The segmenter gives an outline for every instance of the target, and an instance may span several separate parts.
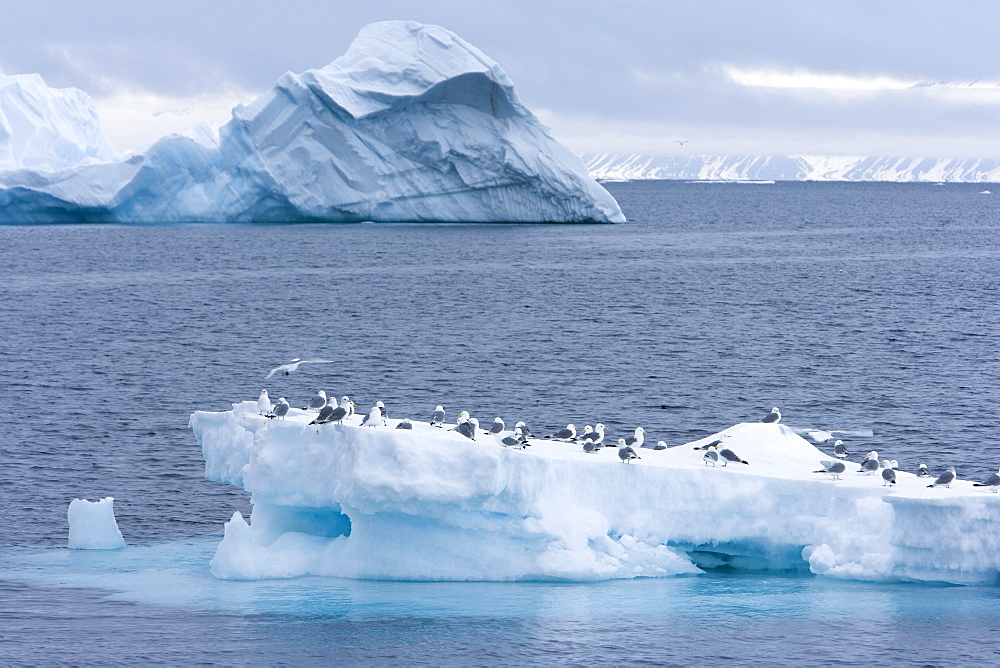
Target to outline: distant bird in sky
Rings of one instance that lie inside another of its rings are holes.
[[[781,420],[781,415],[778,408],[774,407],[771,412],[761,419],[761,422],[766,423],[777,423]]]
[[[673,140],[674,142],[682,146],[688,143],[689,143],[690,140]]]
[[[954,466],[949,466],[946,471],[940,474],[936,480],[927,487],[933,487],[941,485],[950,488],[950,483],[954,481],[956,477],[956,472]]]
[[[270,378],[277,374],[281,374],[286,376],[297,370],[301,364],[314,363],[331,363],[333,360],[305,360],[298,358],[294,358],[291,362],[278,366],[271,370],[265,378],[265,380]]]

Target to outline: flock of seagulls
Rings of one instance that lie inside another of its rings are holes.
[[[481,437],[490,438],[505,448],[525,449],[534,435],[524,421],[518,421],[510,431],[501,417],[495,417],[488,429],[481,428],[479,421],[463,410],[450,430],[474,441]],[[338,401],[320,389],[302,410],[318,412],[309,425],[338,424],[355,414],[355,404],[346,394]],[[606,425],[598,422],[580,430],[572,423],[544,437],[548,440],[580,444],[585,453],[596,453],[604,448]],[[642,459],[635,449],[666,450],[666,442],[646,443],[646,430],[637,426],[632,434],[617,439],[618,455],[623,464]],[[896,472],[900,467],[896,460],[880,460],[878,452],[871,449],[859,464],[857,474],[872,475],[880,471],[884,487],[897,484]],[[693,449],[704,451],[703,460],[706,466],[750,463],[718,439]],[[835,460],[821,460],[818,473],[827,474],[837,481],[847,471],[849,451],[841,439],[833,443]],[[267,390],[262,389],[257,404],[260,414],[271,419],[284,419],[291,408],[284,396],[272,405]],[[360,424],[366,427],[387,427],[388,414],[383,401],[378,401],[363,417]],[[306,363],[324,363],[330,360],[304,360],[296,358],[271,370],[266,379],[278,374],[288,375]],[[955,468],[949,465],[928,487],[949,487],[957,476]],[[433,427],[444,429],[446,416],[444,406],[436,405],[428,422]],[[977,487],[986,487],[996,494],[1000,489],[1000,470],[981,482],[973,484]],[[775,407],[759,421],[763,423],[779,423],[782,417],[779,408]],[[412,430],[414,425],[408,417],[397,422],[395,429]],[[925,463],[920,463],[915,476],[929,478],[931,474]]]

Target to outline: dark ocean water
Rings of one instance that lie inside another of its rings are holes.
[[[832,582],[816,578],[740,574],[592,585],[418,585],[413,605],[380,605],[401,583],[326,583],[375,599],[360,615],[349,605],[184,610],[105,600],[98,590],[36,588],[3,580],[3,554],[66,545],[66,506],[74,497],[114,496],[119,525],[130,544],[165,543],[215,535],[234,510],[250,510],[245,493],[204,479],[201,455],[186,422],[193,410],[226,410],[233,401],[255,398],[263,386],[301,406],[320,388],[424,419],[437,402],[482,416],[518,416],[538,430],[602,420],[616,437],[642,424],[653,439],[681,443],[780,408],[790,426],[874,431],[848,443],[898,460],[904,470],[955,464],[961,478],[981,477],[1000,467],[1000,200],[979,185],[781,183],[768,185],[654,183],[608,184],[631,222],[617,226],[435,225],[90,226],[0,227],[0,373],[5,382],[0,454],[0,663],[63,661],[481,663],[706,663],[730,658],[781,663],[867,662],[888,646],[896,663],[997,663],[995,588],[948,588]],[[336,360],[263,384],[268,369],[294,357]],[[502,614],[448,603],[471,597],[512,601]],[[682,605],[638,605],[644,596],[685,599]],[[718,615],[720,595],[736,603]],[[544,612],[529,603],[540,595],[547,601]],[[601,607],[617,595],[611,618]]]

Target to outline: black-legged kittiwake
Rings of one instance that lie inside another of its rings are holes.
[[[654,450],[663,450],[667,449],[667,445],[664,440],[663,442],[662,440],[656,443],[652,448]],[[643,447],[650,447],[645,445],[644,445]]]
[[[637,454],[633,447],[627,444],[627,439],[623,438],[619,438],[618,443],[618,455],[623,463],[629,463],[634,459],[642,459]]]
[[[314,396],[303,410],[318,410],[327,405],[327,396],[324,390],[320,389],[315,397]]]
[[[309,423],[310,425],[317,424],[324,424],[331,421],[331,418],[336,410],[339,408],[335,403],[331,402],[321,408],[317,417],[313,421]]]
[[[401,429],[412,430],[413,426],[409,418],[405,418],[396,425],[395,429]]]
[[[601,450],[602,446],[593,442],[594,441],[586,440],[583,443],[583,448],[584,452],[589,453],[593,453]]]
[[[290,409],[290,405],[284,397],[281,397],[273,408],[271,412],[267,417],[272,418],[280,418],[284,419]]]
[[[991,475],[985,480],[979,483],[974,483],[974,487],[987,487],[992,488],[993,493],[997,493],[1000,488],[1000,469],[998,472]]]
[[[266,389],[262,389],[259,397],[257,401],[257,404],[260,415],[266,415],[270,413],[273,407],[271,403]]]
[[[774,407],[771,412],[761,419],[761,422],[766,423],[777,423],[781,420],[781,415],[778,408]]]
[[[859,470],[856,472],[868,475],[872,475],[879,470],[880,465],[879,463],[877,451],[874,450],[867,453],[865,460],[861,462]]]
[[[385,426],[385,420],[382,412],[383,408],[375,404],[370,410],[362,419],[361,426],[376,427]]]
[[[927,487],[933,487],[941,485],[950,488],[950,483],[954,481],[956,477],[956,472],[954,466],[949,466],[944,472],[940,474],[936,480]]]
[[[576,434],[576,429],[574,424],[570,423],[563,429],[557,431],[545,437],[547,439],[552,439],[575,440]]]
[[[475,433],[475,425],[469,420],[461,422],[451,430],[455,431],[472,440],[476,440]]]
[[[896,485],[896,474],[891,461],[887,460],[882,462],[883,467],[881,475],[884,481],[883,486],[892,485]]]
[[[645,430],[641,427],[636,427],[633,435],[624,438],[626,445],[634,447],[642,447],[644,439]]]
[[[495,436],[503,447],[523,447],[523,435],[519,427],[512,432],[505,436],[501,434],[496,434]]]
[[[844,462],[840,461],[835,461],[823,460],[819,463],[825,468],[813,472],[818,473],[826,473],[831,475],[833,479],[840,479],[840,474],[846,470],[846,466]]]
[[[490,428],[489,433],[494,435],[498,434],[503,431],[504,431],[505,427],[504,421],[499,417],[495,417],[493,423]]]
[[[353,404],[347,395],[341,397],[339,406],[335,406],[327,419],[328,422],[341,422],[353,412],[352,409]],[[331,400],[330,404],[332,407],[333,403]]]
[[[836,440],[834,444],[834,452],[835,456],[842,458],[850,455],[847,449],[844,445],[842,440]]]
[[[750,463],[743,459],[730,449],[724,448],[719,451],[720,458],[726,460],[722,466],[726,466],[730,462],[735,462],[747,465]]]
[[[431,426],[436,426],[441,427],[444,421],[445,417],[445,412],[443,406],[439,405],[435,408],[430,421]]]
[[[588,433],[584,434],[583,439],[585,441],[590,442],[596,445],[601,445],[605,435],[605,427],[602,423],[598,423],[594,426],[593,430]]]
[[[534,437],[533,432],[528,427],[524,421],[519,421],[515,424],[515,428],[521,428],[522,432],[525,437]]]
[[[714,467],[718,463],[719,459],[718,452],[716,448],[709,448],[703,456],[703,460],[706,466],[710,464]]]
[[[722,445],[723,441],[719,439],[713,441],[702,446],[697,446],[692,449],[699,450],[708,450],[712,448],[716,448]]]
[[[297,370],[301,364],[314,363],[331,363],[333,360],[306,360],[295,358],[290,363],[281,365],[271,370],[265,378],[265,380],[270,378],[277,374],[288,375]]]
[[[920,463],[918,467],[917,477],[930,477],[930,473],[925,463]]]

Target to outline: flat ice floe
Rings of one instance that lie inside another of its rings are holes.
[[[533,439],[527,449],[504,448],[484,433],[474,442],[455,432],[414,421],[412,430],[395,430],[396,419],[378,428],[358,427],[362,416],[353,416],[341,424],[309,425],[316,413],[291,409],[286,419],[266,419],[249,400],[225,412],[195,412],[189,422],[203,449],[207,478],[245,488],[253,496],[250,522],[236,512],[212,561],[212,573],[223,579],[258,579],[317,575],[378,579],[433,580],[584,580],[689,574],[724,565],[742,569],[798,570],[836,577],[869,580],[909,580],[977,584],[996,583],[1000,562],[1000,497],[960,479],[947,488],[928,488],[929,480],[899,471],[896,486],[884,486],[881,475],[861,475],[852,461],[839,481],[818,472],[821,460],[833,459],[782,424],[742,423],[692,443],[659,451],[639,449],[641,460],[623,464],[614,446],[589,455],[577,444]],[[708,467],[695,447],[719,439],[750,464]]]

